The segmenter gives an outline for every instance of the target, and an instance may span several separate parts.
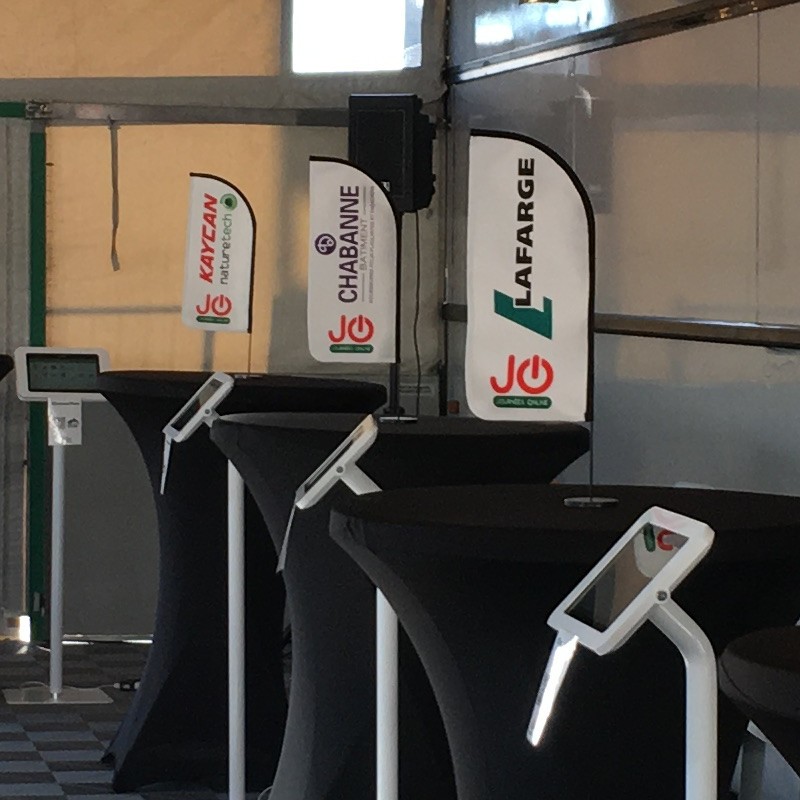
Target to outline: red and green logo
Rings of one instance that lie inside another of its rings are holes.
[[[226,295],[222,294],[212,296],[208,293],[205,299],[204,306],[196,305],[195,309],[197,316],[196,318],[198,322],[217,324],[223,325],[230,324],[230,315],[233,305],[232,301]]]
[[[518,360],[514,354],[508,356],[505,373],[502,378],[490,376],[490,385],[495,394],[493,402],[497,408],[546,409],[551,408],[552,400],[544,394],[552,386],[554,379],[554,371],[550,362],[538,355]]]
[[[370,318],[361,313],[351,318],[341,314],[338,331],[328,330],[328,336],[331,343],[330,352],[339,353],[373,353],[373,345],[367,343],[373,338],[375,331],[375,326]]]

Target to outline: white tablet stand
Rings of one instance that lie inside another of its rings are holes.
[[[703,631],[671,598],[671,593],[706,554],[713,541],[713,531],[703,523],[654,506],[643,514],[549,617],[547,624],[556,629],[557,635],[539,691],[528,731],[528,739],[535,747],[539,742],[578,643],[603,656],[619,648],[648,620],[661,630],[680,651],[686,667],[686,763],[685,800],[708,800],[717,796],[717,688],[716,661],[712,646]]]
[[[229,800],[244,800],[245,795],[244,590],[241,577],[244,573],[244,482],[235,467],[229,462],[228,470],[229,516]],[[376,589],[377,727],[377,800],[398,800],[398,622],[394,611],[380,591]],[[357,495],[377,492],[381,490],[360,468],[356,462],[372,445],[377,437],[378,428],[373,416],[367,416],[345,440],[297,490],[279,558],[278,569],[283,569],[288,551],[288,543],[295,509],[303,510],[316,505],[340,480]]]
[[[67,437],[53,439],[51,522],[51,579],[49,603],[50,643],[50,673],[48,686],[36,686],[3,690],[5,698],[10,705],[67,704],[107,704],[113,701],[101,688],[76,688],[63,686],[63,607],[65,484],[65,447],[71,443]],[[20,399],[27,402],[48,402],[49,417],[54,418],[53,408],[59,403],[79,404],[105,399],[95,391],[98,373],[108,369],[109,361],[107,351],[100,349],[54,348],[48,347],[20,347],[14,353],[17,390]],[[77,418],[71,421],[79,428],[81,424]]]
[[[245,643],[244,620],[244,484],[232,464],[228,461],[228,595],[229,701],[229,773],[230,799],[245,800],[244,720],[244,651]],[[234,387],[234,378],[225,373],[216,372],[208,379],[164,427],[164,449],[162,462],[161,493],[165,492],[172,442],[184,442],[203,424],[211,427],[218,416],[216,409]]]
[[[202,423],[210,427],[218,416],[215,410],[233,388],[234,379],[226,373],[218,372],[211,375],[166,425],[163,429],[164,439],[160,493],[165,493],[172,444],[183,442],[193,435]]]

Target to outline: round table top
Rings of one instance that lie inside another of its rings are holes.
[[[471,417],[451,416],[424,416],[412,421],[401,421],[378,418],[380,435],[455,436],[518,435],[534,434],[538,437],[572,435],[582,437],[588,446],[589,437],[588,428],[578,423],[530,422],[526,423],[486,421]],[[353,431],[365,416],[357,414],[277,413],[245,413],[226,415],[218,420],[214,425],[237,427],[270,428],[293,430],[339,432],[344,436]]]
[[[737,561],[800,558],[800,498],[733,491],[646,486],[595,486],[595,496],[619,498],[618,505],[596,508],[571,508],[564,505],[564,498],[588,495],[588,487],[577,485],[498,485],[399,489],[361,496],[346,495],[335,504],[331,520],[331,534],[340,541],[351,540],[374,552],[516,561],[594,564],[643,512],[656,505],[708,523],[717,535],[707,560]]]
[[[235,381],[233,392],[240,400],[252,399],[270,408],[285,411],[293,409],[309,412],[323,410],[353,412],[363,408],[364,414],[379,407],[386,401],[386,389],[379,384],[339,379],[270,374],[252,374],[232,373]],[[188,399],[212,373],[203,371],[162,371],[158,370],[116,371],[102,372],[98,378],[98,388],[101,393],[111,393],[141,397],[155,397]],[[327,402],[320,402],[323,391]]]
[[[9,373],[13,370],[14,366],[14,361],[12,356],[5,354],[0,354],[0,381]]]

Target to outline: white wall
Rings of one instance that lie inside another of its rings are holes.
[[[450,300],[464,303],[464,205],[459,189],[465,179],[466,129],[477,126],[520,131],[546,141],[573,164],[591,191],[597,212],[597,311],[800,324],[800,268],[796,256],[800,224],[800,57],[790,34],[800,23],[800,9],[797,5],[458,86],[454,92],[457,176],[453,204],[455,230]],[[718,486],[796,493],[800,485],[800,426],[795,412],[800,378],[800,354],[727,346],[598,336],[596,363],[597,477],[608,481],[657,483],[690,480]],[[463,360],[463,330],[453,330],[452,365]],[[567,475],[578,480],[587,474],[583,464]]]

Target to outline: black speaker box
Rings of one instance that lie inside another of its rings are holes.
[[[432,144],[436,129],[425,114],[421,113],[421,100],[414,94],[387,94],[383,95],[351,95],[349,101],[349,128],[348,159],[385,187],[399,212],[411,212],[427,207],[433,198],[435,177],[432,170]]]

